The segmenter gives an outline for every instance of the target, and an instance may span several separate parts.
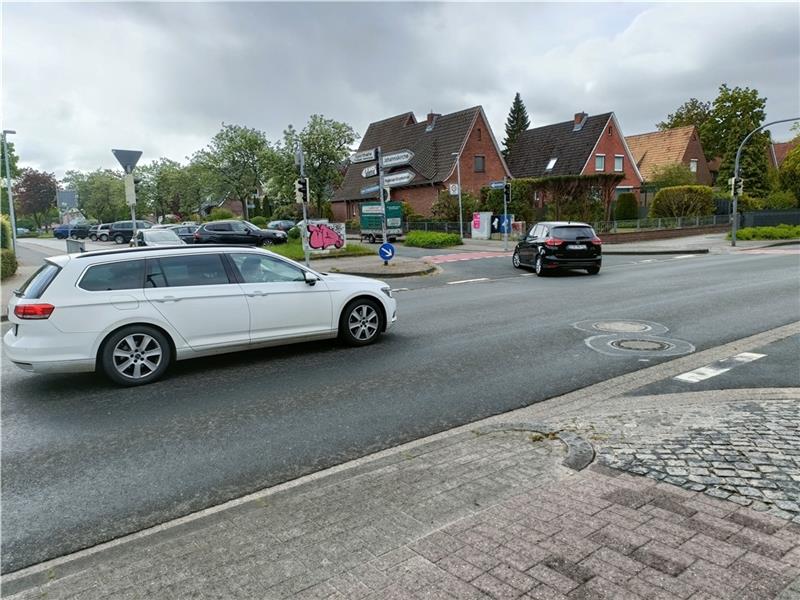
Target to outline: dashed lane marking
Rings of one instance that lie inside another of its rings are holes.
[[[763,354],[744,352],[732,357],[720,360],[710,364],[674,377],[674,379],[691,383],[696,383],[724,373],[739,365],[748,363],[767,356]]]
[[[682,255],[674,256],[672,260],[684,259],[689,258],[694,258],[698,255],[690,254],[685,254],[687,255]]]
[[[489,281],[489,278],[476,278],[474,279],[463,280],[447,282],[446,281],[447,285],[452,285],[468,283],[487,281]]]

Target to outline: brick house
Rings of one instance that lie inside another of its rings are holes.
[[[682,164],[695,174],[697,184],[712,186],[712,179],[699,136],[697,129],[693,124],[688,126],[631,136],[627,136],[626,140],[645,182],[650,181],[658,169],[671,164]]]
[[[521,178],[575,175],[591,175],[601,173],[621,173],[625,176],[616,189],[616,193],[631,192],[638,196],[643,180],[613,112],[590,116],[583,112],[575,114],[572,120],[527,130],[521,134],[509,152],[508,164],[513,177]]]
[[[431,208],[440,191],[448,189],[449,184],[457,182],[456,159],[459,161],[462,190],[478,196],[481,188],[496,180],[501,180],[510,174],[482,107],[478,106],[446,115],[430,113],[425,121],[418,123],[412,111],[369,124],[358,150],[367,150],[380,146],[384,154],[405,149],[411,150],[415,154],[410,164],[394,168],[395,172],[410,169],[416,176],[407,186],[391,188],[391,200],[408,202],[416,214],[431,216]],[[332,197],[332,209],[337,222],[358,217],[358,207],[361,202],[374,201],[374,196],[361,196],[360,189],[377,182],[377,178],[364,179],[361,173],[366,164],[355,164],[348,167],[342,184]]]
[[[798,144],[798,140],[793,140],[786,142],[774,142],[770,144],[769,151],[769,161],[771,167],[778,169],[790,151],[794,149]]]

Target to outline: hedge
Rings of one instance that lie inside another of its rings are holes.
[[[428,232],[422,231],[411,231],[405,235],[405,245],[409,246],[427,248],[443,248],[462,244],[459,234],[451,233]]]
[[[5,215],[0,215],[0,248],[7,249],[12,249],[12,231],[9,218]]]
[[[795,225],[779,224],[781,225],[770,227],[755,227],[743,228],[737,231],[737,239],[742,240],[772,240],[795,239],[800,239],[800,225]],[[729,232],[728,236],[729,240],[731,236]]]
[[[9,249],[4,248],[0,250],[0,279],[4,279],[13,275],[16,273],[18,265],[14,252]]]
[[[633,220],[638,219],[638,202],[634,193],[628,192],[620,194],[616,202],[615,216],[616,220]]]
[[[662,188],[656,195],[650,208],[649,216],[654,218],[673,217],[706,216],[714,214],[715,210],[715,203],[713,199],[713,192],[711,187],[699,185],[692,185],[688,186],[676,186]]]

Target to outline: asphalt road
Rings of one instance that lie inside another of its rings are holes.
[[[164,381],[139,389],[118,389],[95,375],[44,376],[28,374],[2,360],[2,572],[8,572],[168,520],[283,481],[480,418],[517,408],[667,359],[602,355],[583,343],[589,334],[572,326],[585,319],[642,319],[668,326],[668,338],[690,341],[699,351],[800,319],[800,257],[796,255],[698,255],[690,258],[607,256],[601,275],[570,274],[539,278],[513,269],[507,257],[444,264],[441,274],[391,281],[398,290],[399,318],[396,328],[377,345],[357,350],[329,342],[255,351],[179,363]]]

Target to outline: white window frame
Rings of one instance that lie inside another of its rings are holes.
[[[624,155],[616,155],[615,153],[614,160],[614,172],[619,173],[624,172]],[[618,159],[620,163],[620,167],[621,168],[617,169],[617,163]]]
[[[598,172],[605,172],[605,154],[596,154],[595,157],[595,171]],[[602,168],[598,168],[598,159],[602,159]]]
[[[547,165],[546,170],[546,171],[550,171],[553,169],[557,162],[557,157],[555,157],[550,159]]]
[[[698,163],[698,159],[692,158],[694,159],[690,159],[689,170],[693,173],[697,173]]]

